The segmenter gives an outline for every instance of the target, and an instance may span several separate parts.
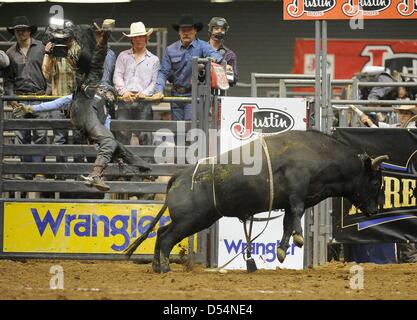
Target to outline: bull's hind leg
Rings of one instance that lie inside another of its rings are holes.
[[[152,263],[152,268],[154,272],[160,273],[160,239],[162,234],[169,228],[170,224],[165,226],[160,227],[157,231],[157,237],[155,245],[153,262]]]
[[[301,219],[305,210],[304,207],[304,201],[302,197],[298,196],[291,196],[290,199],[291,211],[293,215],[292,229],[291,231],[293,238],[293,243],[297,246],[301,248],[304,244],[303,231],[301,224]]]
[[[160,255],[160,273],[170,272],[169,259],[170,253],[173,247],[182,240],[187,237],[207,228],[220,218],[215,216],[209,218],[196,215],[192,217],[194,218],[184,221],[185,220],[172,221],[167,230],[163,232],[159,239]]]

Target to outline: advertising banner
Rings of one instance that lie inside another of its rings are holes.
[[[221,154],[247,143],[257,138],[257,131],[261,130],[263,134],[281,133],[291,130],[306,130],[306,100],[297,98],[290,99],[286,98],[262,98],[222,97],[221,102],[222,107],[221,130]],[[283,264],[279,263],[276,257],[276,250],[283,235],[283,211],[273,211],[270,216],[274,219],[269,222],[264,232],[254,242],[252,248],[252,255],[259,269],[273,269],[280,268],[303,269],[303,249],[298,248],[291,242],[288,250],[286,259]],[[243,229],[243,224],[236,218],[222,217],[218,223],[219,238],[218,247],[218,266],[221,266],[236,256],[239,256],[226,266],[226,269],[246,269],[246,264],[242,252],[246,244],[246,240]],[[266,221],[254,222],[252,234],[252,238],[256,237],[266,227]],[[269,213],[265,212],[256,215],[257,218],[267,218]],[[269,198],[269,194],[265,192],[265,199]],[[304,217],[301,224],[304,225]],[[269,184],[265,180],[265,185]]]
[[[417,129],[400,129],[396,128],[386,129],[379,128],[375,129],[365,128],[337,128],[336,133],[337,139],[365,151],[372,157],[383,155],[388,155],[389,159],[382,163],[383,183],[382,187],[385,197],[384,203],[380,205],[378,215],[367,216],[347,201],[340,199],[334,201],[333,236],[338,242],[404,242],[408,241],[417,242]]]
[[[283,12],[284,20],[338,20],[361,19],[417,19],[417,3],[413,0],[284,0],[284,8]]]
[[[157,204],[118,204],[68,203],[22,202],[4,202],[3,231],[3,252],[24,253],[66,253],[79,254],[83,253],[94,254],[117,254],[126,249],[132,239],[139,237],[146,229],[163,205]],[[138,249],[135,253],[142,254],[153,254],[156,236],[156,232],[151,232],[149,237]],[[169,223],[170,219],[167,209],[155,229]],[[184,248],[188,248],[188,239],[184,239],[179,245]],[[178,253],[181,248],[177,245],[171,253]]]
[[[397,71],[407,74],[417,74],[417,41],[405,40],[368,40],[332,39],[328,39],[328,69],[333,79],[350,79],[357,73],[362,71],[365,66],[382,66],[386,67],[388,71]],[[314,39],[296,39],[294,55],[294,63],[292,72],[298,74],[309,74],[314,75],[316,67],[315,58],[315,43]]]

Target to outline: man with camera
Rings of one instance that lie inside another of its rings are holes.
[[[6,52],[10,61],[10,65],[6,71],[4,88],[6,95],[43,95],[46,93],[47,83],[42,73],[42,65],[44,53],[44,46],[41,41],[36,40],[31,36],[36,32],[37,27],[30,24],[29,20],[24,16],[14,17],[12,26],[7,28],[8,32],[15,36],[17,43],[11,46]],[[21,130],[16,132],[16,144],[46,144],[47,140],[47,130]],[[21,161],[28,162],[44,162],[44,157],[40,155],[34,156],[23,156]],[[48,116],[42,115],[25,115],[26,118],[45,118]],[[17,101],[13,101],[9,103],[13,108],[18,105]],[[43,177],[39,175],[39,178]]]

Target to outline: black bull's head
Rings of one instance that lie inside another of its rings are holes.
[[[385,160],[389,159],[388,155],[383,155],[378,157],[374,159],[368,157],[362,161],[364,161],[364,169],[356,184],[355,192],[350,200],[354,203],[353,204],[367,215],[377,214],[379,205],[384,203],[384,196],[383,192],[381,188],[382,184],[382,174],[379,165]]]

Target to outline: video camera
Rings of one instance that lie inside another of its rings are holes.
[[[68,42],[74,39],[74,25],[72,21],[63,19],[51,18],[49,26],[46,32],[47,42],[52,42],[54,45],[51,53],[53,57],[66,57],[68,53]]]

